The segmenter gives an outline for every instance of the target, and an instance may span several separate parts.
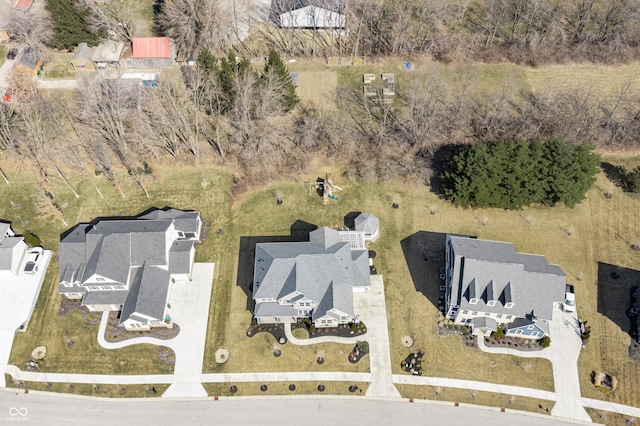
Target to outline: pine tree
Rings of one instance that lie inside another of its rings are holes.
[[[80,43],[85,42],[91,46],[97,45],[100,39],[99,35],[91,31],[88,21],[89,17],[89,10],[80,6],[76,0],[47,0],[46,7],[51,14],[52,19],[54,23],[54,36],[50,46],[59,49],[72,49]]]
[[[296,89],[294,85],[289,71],[284,64],[279,54],[275,50],[271,50],[266,64],[264,68],[264,76],[273,75],[281,87],[281,104],[283,112],[289,112],[298,104],[299,100],[296,93]]]

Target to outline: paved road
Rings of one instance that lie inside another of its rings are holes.
[[[78,80],[47,80],[37,79],[38,88],[43,89],[76,89],[79,87]]]
[[[444,425],[469,425],[472,418],[474,426],[494,426],[507,425],[530,426],[558,426],[571,424],[551,417],[512,412],[501,413],[497,410],[437,403],[411,403],[404,401],[377,400],[360,397],[293,397],[226,398],[215,401],[210,399],[192,400],[176,400],[106,399],[72,396],[48,395],[39,391],[26,394],[6,391],[0,392],[0,423],[9,424],[13,421],[27,421],[33,424],[61,425],[129,425],[152,424],[157,425],[194,424],[249,426],[298,426],[302,423],[313,426],[361,424],[383,426],[439,424]]]

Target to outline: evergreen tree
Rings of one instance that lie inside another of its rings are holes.
[[[497,207],[513,209],[534,203],[553,205],[559,202],[572,207],[582,200],[595,179],[599,162],[598,156],[593,153],[593,146],[586,144],[575,146],[569,145],[561,140],[550,140],[543,144],[536,142],[529,143],[521,141],[503,141],[464,147],[450,159],[441,178],[445,195],[453,199],[456,204],[466,207]]]
[[[77,0],[47,0],[46,8],[50,11],[54,26],[54,36],[51,43],[51,47],[59,49],[74,49],[79,43],[84,42],[91,46],[97,45],[100,39],[99,35],[91,31],[88,21],[90,11],[78,4]]]
[[[271,50],[266,64],[264,68],[264,76],[274,75],[276,81],[279,85],[281,91],[280,95],[281,97],[280,102],[283,112],[289,112],[298,104],[299,100],[296,93],[296,89],[294,85],[289,71],[284,64],[279,54],[275,50]]]

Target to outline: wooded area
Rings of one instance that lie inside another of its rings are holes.
[[[52,170],[66,181],[64,169],[80,169],[87,177],[102,172],[122,194],[117,170],[123,167],[144,192],[144,176],[153,176],[153,165],[169,161],[176,164],[220,163],[236,171],[238,189],[252,180],[268,180],[303,172],[314,157],[342,164],[351,177],[365,179],[401,179],[428,183],[439,174],[440,155],[452,146],[499,140],[538,140],[561,139],[572,145],[586,141],[606,150],[637,150],[640,131],[640,96],[632,82],[621,82],[617,90],[606,95],[591,88],[543,85],[527,89],[505,74],[488,88],[478,73],[461,66],[435,66],[427,72],[406,74],[396,83],[394,100],[363,95],[361,85],[339,84],[337,90],[317,95],[329,99],[330,108],[309,99],[299,104],[290,74],[277,54],[368,56],[427,54],[441,62],[508,61],[531,64],[571,61],[623,62],[637,59],[640,45],[640,0],[574,0],[556,3],[544,0],[408,1],[346,0],[345,7],[349,25],[349,32],[322,31],[307,40],[310,31],[254,32],[245,42],[231,46],[232,36],[218,33],[228,22],[219,0],[169,0],[156,5],[157,32],[175,37],[178,50],[185,58],[197,52],[197,66],[183,66],[180,75],[165,79],[156,87],[145,87],[129,81],[85,77],[78,92],[63,94],[40,93],[32,79],[17,72],[9,77],[16,103],[0,105],[0,151],[11,158],[27,160],[40,175],[44,194],[49,194],[48,175]],[[49,6],[73,4],[82,11],[77,22],[82,31],[71,31],[67,36],[77,36],[85,31],[127,41],[139,23],[131,12],[129,2],[54,0]],[[12,24],[21,26],[22,42],[42,51],[45,43],[64,40],[58,25],[47,23],[46,16],[25,14]],[[252,55],[269,55],[267,66],[259,70],[247,60]]]

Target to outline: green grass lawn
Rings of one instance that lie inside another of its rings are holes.
[[[275,340],[267,334],[245,337],[252,314],[246,310],[247,296],[241,285],[252,279],[238,263],[241,237],[269,236],[288,237],[296,220],[319,226],[342,226],[344,216],[351,211],[373,212],[381,219],[381,238],[370,248],[377,251],[376,268],[385,278],[393,371],[401,375],[400,362],[411,351],[426,351],[425,375],[475,380],[553,390],[552,368],[548,361],[486,354],[463,346],[459,336],[439,337],[434,330],[440,316],[437,307],[438,269],[443,263],[442,249],[438,244],[424,245],[418,231],[428,231],[434,236],[457,233],[510,242],[521,252],[538,253],[564,268],[569,283],[575,284],[579,315],[593,326],[592,338],[580,357],[579,368],[583,395],[638,406],[640,402],[635,386],[640,379],[640,366],[627,356],[628,334],[597,309],[597,277],[598,261],[640,270],[640,258],[625,242],[640,237],[640,225],[635,219],[640,212],[640,198],[617,191],[611,200],[604,197],[602,189],[611,185],[601,173],[587,200],[572,209],[564,208],[528,207],[519,211],[459,209],[441,200],[426,187],[388,182],[382,185],[346,181],[336,172],[333,179],[344,188],[339,201],[324,206],[316,195],[310,195],[302,183],[324,173],[324,169],[295,181],[259,188],[231,204],[229,196],[230,174],[214,168],[194,168],[182,170],[158,169],[158,180],[146,179],[151,198],[147,199],[129,178],[121,176],[126,198],[118,196],[103,176],[95,178],[106,197],[101,200],[88,181],[76,175],[70,176],[82,197],[76,199],[59,179],[54,179],[54,191],[69,225],[101,216],[136,214],[150,207],[170,206],[199,210],[208,224],[209,236],[197,249],[197,260],[216,262],[204,364],[204,372],[340,370],[355,372],[368,371],[368,358],[353,366],[345,358],[351,347],[337,344],[297,347],[289,343],[279,346],[283,354],[278,359],[272,356]],[[34,347],[45,343],[50,349],[47,371],[141,373],[164,372],[168,369],[157,360],[156,348],[143,346],[113,351],[102,350],[95,342],[97,327],[84,323],[78,314],[58,318],[56,308],[59,298],[55,283],[57,264],[53,261],[28,331],[17,335],[10,362],[22,363]],[[37,207],[32,174],[8,172],[12,184],[0,186],[0,197],[20,206],[12,209],[10,202],[0,204],[0,217],[13,221],[18,231],[29,229],[41,238],[44,245],[56,251],[60,233],[69,227]],[[619,389],[605,397],[589,384],[589,373],[595,369],[616,375],[621,383]],[[222,346],[231,352],[227,364],[216,365],[213,353]],[[62,344],[64,331],[73,336],[77,345],[71,349]],[[411,350],[401,345],[401,338],[407,334],[415,340]],[[324,349],[326,362],[322,367],[314,362],[318,351]],[[283,205],[276,205],[276,192],[282,192]],[[625,159],[628,166],[640,163],[640,159]],[[398,210],[391,207],[393,202],[400,204]]]

